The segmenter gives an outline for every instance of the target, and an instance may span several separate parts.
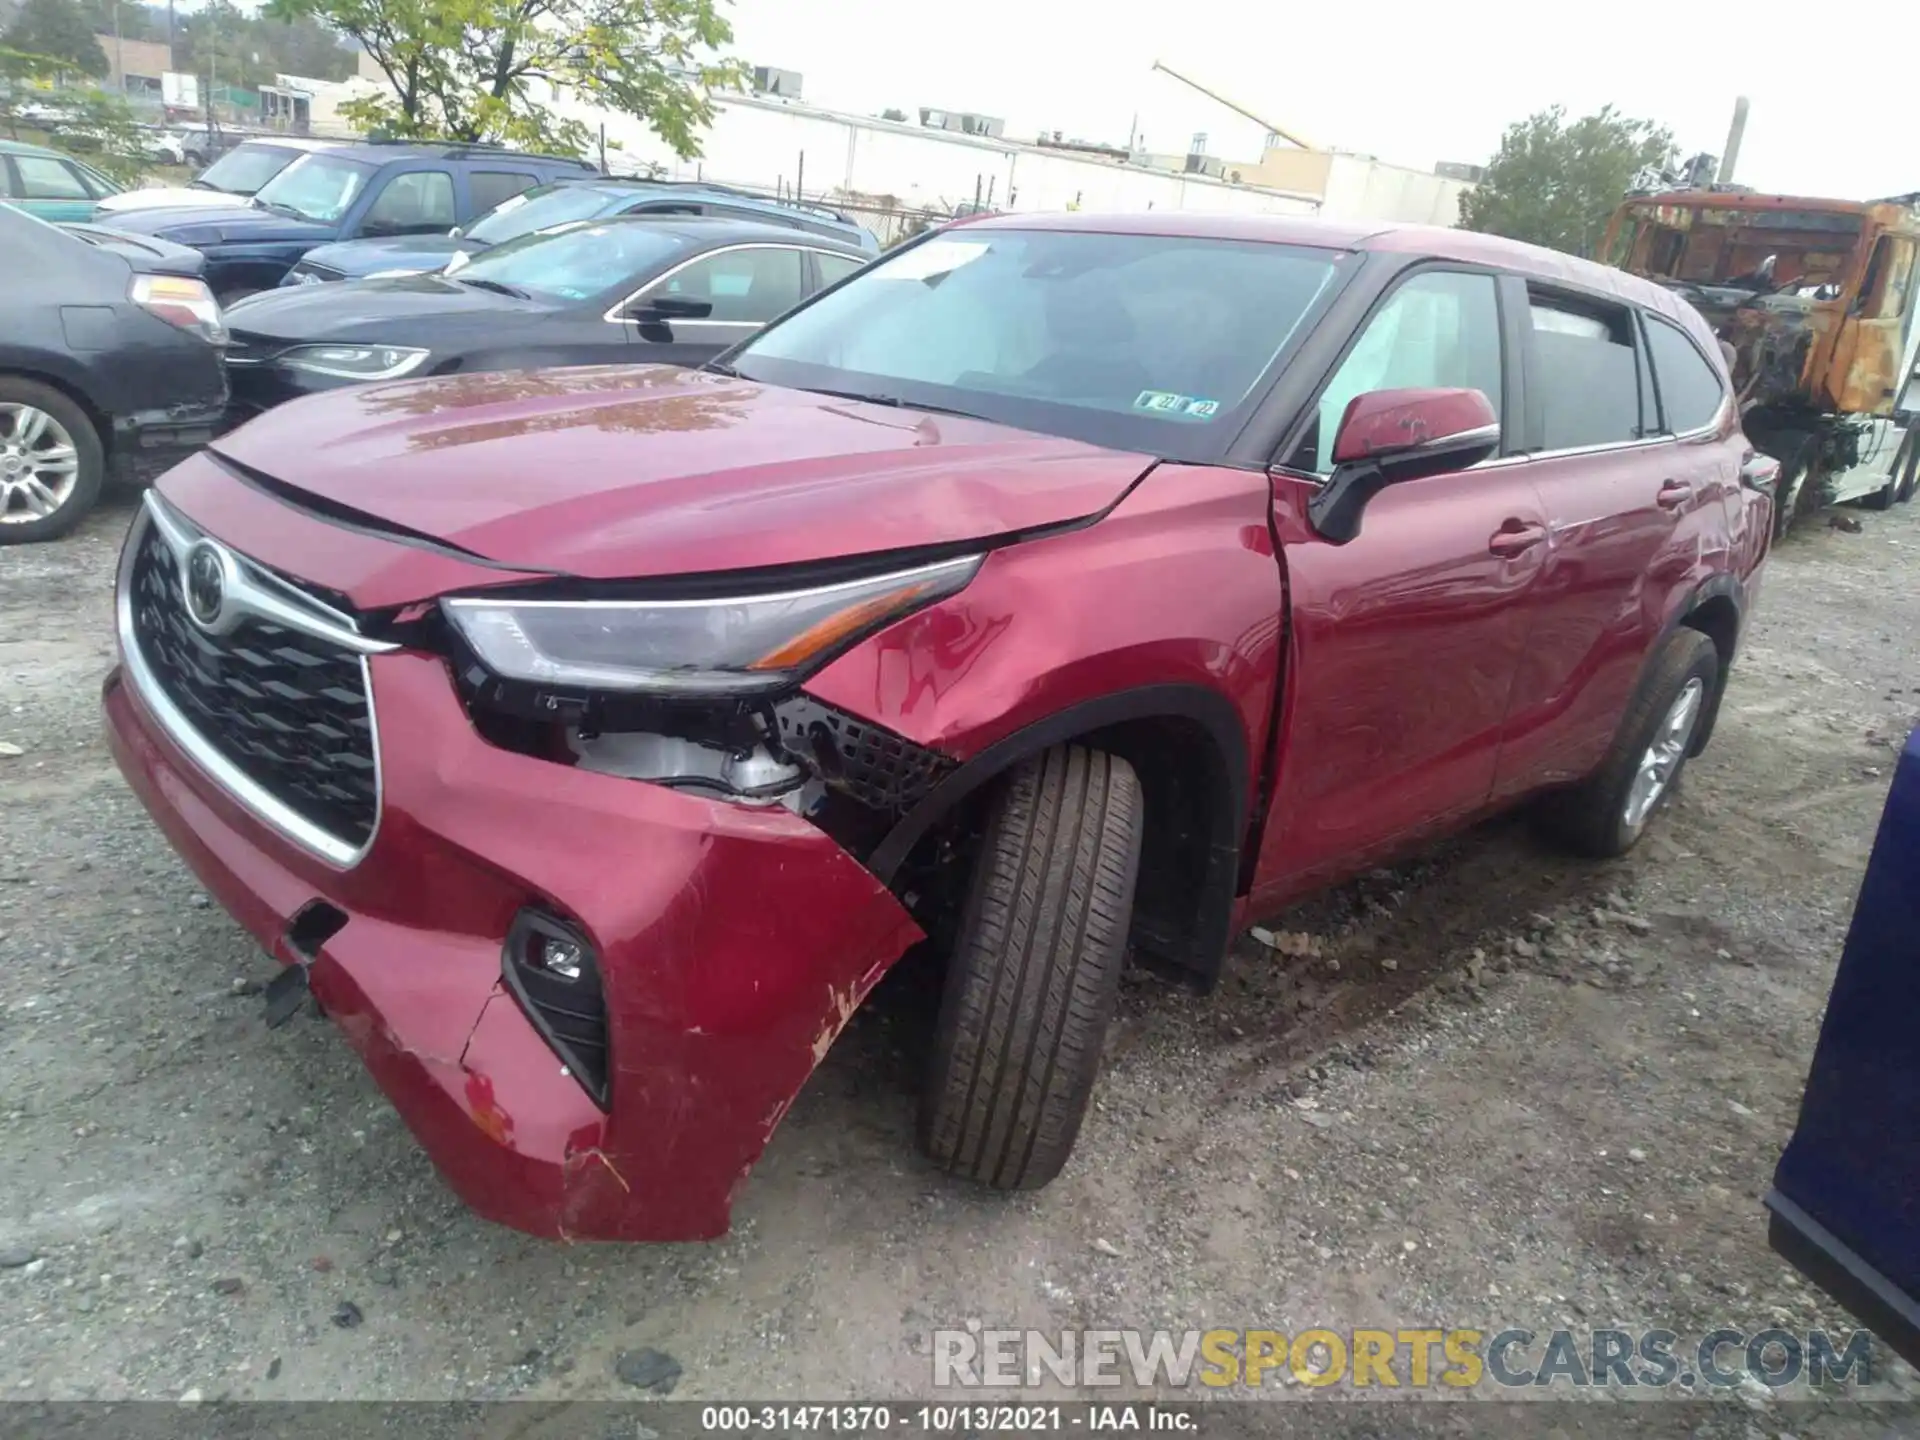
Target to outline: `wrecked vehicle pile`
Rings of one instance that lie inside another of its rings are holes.
[[[1736,186],[1632,198],[1617,209],[1602,245],[1607,262],[1672,288],[1701,311],[1729,351],[1743,427],[1754,443],[1783,464],[1775,529],[1784,534],[1796,515],[1824,504],[1865,497],[1904,499],[1903,464],[1881,464],[1902,442],[1893,420],[1896,400],[1911,370],[1920,210],[1901,202],[1862,203],[1750,193]]]

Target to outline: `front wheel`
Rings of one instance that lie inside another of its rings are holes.
[[[1131,918],[1144,824],[1144,807],[1138,779],[1125,759],[1083,747],[1063,745],[1018,767],[1006,781],[992,806],[959,924],[937,1027],[930,1074],[922,1099],[919,1129],[921,1148],[942,1169],[1002,1189],[1037,1189],[1056,1177],[1071,1151],[1089,1101],[1118,992]]]
[[[85,412],[64,393],[34,381],[0,376],[0,545],[51,540],[68,533],[93,506],[104,482],[105,459],[100,437]]]
[[[1583,784],[1547,797],[1541,805],[1541,822],[1558,841],[1577,852],[1602,859],[1623,855],[1639,841],[1652,815],[1674,790],[1720,680],[1719,655],[1712,641],[1701,632],[1683,628],[1668,638],[1656,654],[1639,691],[1623,717],[1614,742],[1598,770]]]

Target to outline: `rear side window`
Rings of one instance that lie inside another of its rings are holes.
[[[860,268],[866,262],[847,257],[821,252],[815,252],[815,261],[820,273],[822,287],[835,284]]]
[[[491,210],[502,202],[533,187],[537,182],[533,175],[516,172],[490,171],[474,171],[469,176],[469,188],[474,211],[478,214]]]
[[[1327,475],[1339,424],[1352,400],[1362,394],[1402,388],[1470,388],[1482,391],[1498,415],[1502,401],[1501,340],[1495,279],[1489,275],[1447,271],[1426,271],[1404,282],[1372,316],[1323,393],[1316,418],[1293,462],[1296,467]]]
[[[1544,450],[1553,451],[1630,442],[1641,439],[1652,424],[1642,424],[1639,377],[1631,318],[1626,309],[1538,294],[1531,295],[1533,365],[1530,392],[1539,395],[1544,426]]]
[[[18,155],[14,157],[20,181],[21,198],[51,200],[83,200],[92,198],[75,169],[62,161],[42,156]]]
[[[1646,322],[1648,348],[1668,431],[1681,435],[1709,426],[1719,411],[1724,394],[1718,374],[1694,345],[1679,329],[1651,315]]]

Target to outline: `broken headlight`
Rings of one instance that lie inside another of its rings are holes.
[[[748,696],[780,690],[881,626],[965,587],[979,567],[982,557],[972,556],[874,577],[795,590],[712,599],[567,600],[452,598],[441,601],[443,613],[486,667],[504,679],[583,690],[654,696]]]

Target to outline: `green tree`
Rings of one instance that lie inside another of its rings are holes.
[[[108,73],[108,59],[95,37],[87,15],[76,0],[24,0],[0,42],[12,51],[44,57],[57,62],[60,69],[98,78]]]
[[[1676,153],[1670,131],[1652,122],[1627,118],[1609,107],[1569,123],[1563,108],[1556,106],[1509,126],[1483,180],[1460,198],[1460,222],[1464,228],[1496,234],[1587,257],[1594,256],[1612,211],[1642,171],[1669,172]]]
[[[269,0],[266,13],[278,20],[317,19],[359,42],[389,80],[393,92],[353,102],[342,110],[350,121],[394,137],[497,141],[585,155],[592,139],[586,123],[557,115],[552,104],[555,90],[567,90],[582,101],[642,118],[683,159],[699,155],[698,134],[712,119],[709,89],[740,84],[745,68],[735,60],[712,58],[733,39],[731,27],[719,10],[726,0]]]

